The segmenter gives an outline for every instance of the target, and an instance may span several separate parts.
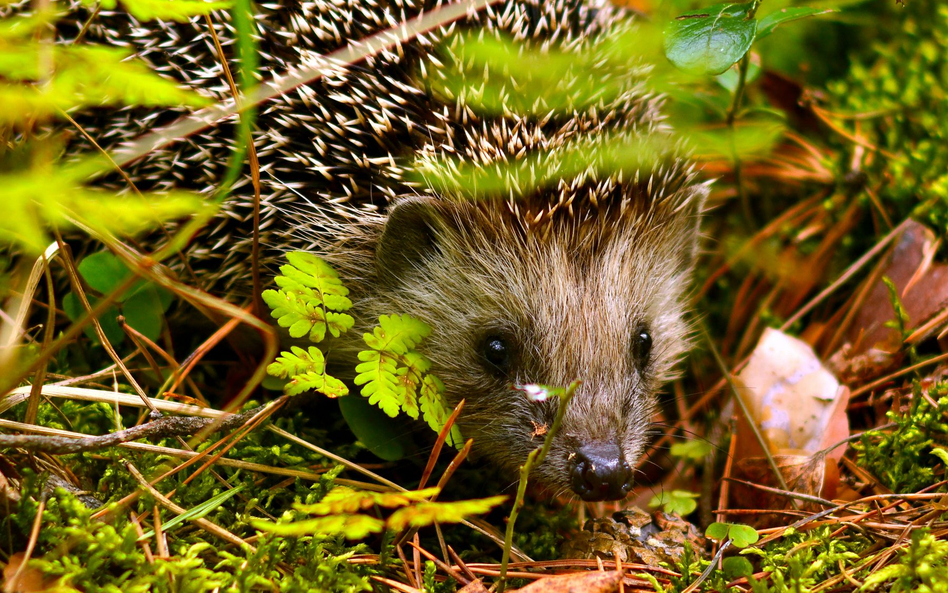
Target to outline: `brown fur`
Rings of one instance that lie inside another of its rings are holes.
[[[459,424],[465,437],[474,437],[477,450],[513,470],[543,441],[535,434],[537,427],[552,424],[557,402],[531,403],[510,384],[537,383],[559,386],[582,380],[546,462],[535,473],[543,483],[565,492],[570,484],[568,460],[575,448],[591,441],[617,442],[631,468],[643,452],[657,392],[689,345],[683,301],[696,244],[698,217],[705,189],[685,184],[669,196],[640,187],[617,184],[608,199],[593,206],[579,189],[571,212],[562,211],[552,216],[541,229],[525,229],[524,211],[549,205],[549,196],[541,194],[525,201],[454,201],[436,197],[409,197],[395,205],[391,217],[376,217],[349,231],[349,242],[324,254],[346,277],[359,279],[353,291],[355,317],[369,327],[380,314],[404,311],[435,328],[422,347],[446,386],[448,402],[468,401]],[[478,349],[482,338],[494,332],[511,337],[517,348],[513,376],[498,378],[489,371]],[[638,369],[632,355],[633,334],[645,327],[653,337],[652,355],[646,367]],[[361,344],[353,343],[342,351],[352,356]],[[349,334],[356,339],[363,333],[357,328]]]

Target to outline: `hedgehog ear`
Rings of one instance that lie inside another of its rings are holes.
[[[699,250],[700,222],[706,199],[709,193],[709,185],[701,183],[680,191],[681,195],[677,197],[676,218],[683,227],[677,235],[689,238],[682,250],[683,267],[689,270],[693,267]]]
[[[390,210],[376,249],[376,264],[380,278],[393,282],[408,275],[413,271],[424,267],[425,263],[440,252],[438,244],[439,237],[446,229],[444,217],[436,208],[433,200],[428,198],[412,198],[397,202]]]

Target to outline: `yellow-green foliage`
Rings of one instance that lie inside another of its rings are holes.
[[[364,340],[369,349],[360,352],[354,383],[362,387],[361,394],[391,417],[403,412],[415,420],[421,415],[433,430],[440,432],[450,413],[443,399],[444,385],[430,370],[432,362],[415,349],[432,330],[426,324],[407,315],[382,315],[373,331],[364,335]],[[352,306],[348,293],[335,271],[324,261],[311,253],[293,252],[287,255],[289,263],[281,267],[281,275],[275,278],[280,290],[265,290],[262,296],[271,309],[271,315],[295,338],[307,337],[316,344],[323,341],[328,333],[336,338],[353,326],[355,320],[346,313]],[[269,374],[289,380],[283,389],[288,396],[315,390],[332,398],[348,395],[348,387],[340,380],[327,374],[324,353],[312,345],[307,349],[293,346],[289,352],[284,351],[267,369]],[[462,441],[459,430],[454,426],[446,439],[449,444],[456,446]]]
[[[910,547],[903,552],[898,562],[885,567],[869,575],[860,591],[873,590],[884,584],[888,584],[890,593],[916,592],[921,593],[948,593],[948,542],[939,540],[926,529],[912,532]]]
[[[208,100],[155,74],[141,61],[131,59],[126,50],[85,44],[55,45],[46,33],[59,16],[52,8],[40,9],[27,16],[11,16],[0,22],[0,137],[14,140],[0,147],[0,158],[9,150],[26,156],[18,164],[6,163],[0,178],[5,214],[0,221],[0,241],[36,255],[51,242],[46,230],[50,227],[78,226],[97,233],[131,234],[206,208],[198,196],[180,192],[128,196],[90,189],[84,185],[89,176],[110,170],[111,164],[95,155],[77,159],[78,164],[64,165],[57,158],[61,151],[59,136],[24,134],[37,126],[63,117],[69,111],[102,106],[204,106]],[[173,17],[180,19],[228,6],[230,2],[131,0],[125,4],[142,18]]]
[[[889,412],[887,417],[897,425],[895,429],[885,432],[867,431],[853,447],[857,452],[857,462],[892,490],[899,493],[912,493],[931,485],[943,478],[943,470],[939,469],[939,459],[933,447],[938,443],[944,443],[948,434],[948,424],[945,420],[945,414],[948,410],[948,384],[940,383],[930,388],[928,395],[939,405],[935,410],[922,395],[920,386],[916,384],[914,396],[909,411],[905,414]]]
[[[48,499],[38,543],[30,568],[39,572],[46,583],[61,591],[100,591],[108,593],[186,593],[260,590],[300,593],[320,591],[371,591],[368,577],[378,571],[377,567],[347,562],[351,555],[370,551],[363,545],[353,546],[329,534],[286,538],[269,533],[255,541],[256,551],[233,549],[201,530],[175,531],[168,535],[170,556],[149,558],[145,554],[135,525],[127,519],[127,513],[117,513],[105,521],[92,519],[92,512],[75,497],[59,489]],[[22,500],[11,519],[20,533],[28,533],[38,509],[38,480],[29,473]],[[305,504],[312,504],[323,498],[341,467],[326,474],[323,480],[309,488],[294,488]],[[232,524],[223,523],[234,532],[247,536],[247,524],[230,513]],[[266,499],[255,502],[273,512],[280,512]],[[242,511],[254,516],[254,503]],[[236,496],[226,504],[234,505]],[[154,536],[146,536],[152,545]]]
[[[901,217],[914,213],[926,218],[943,232],[948,228],[948,82],[944,57],[948,54],[948,6],[940,2],[904,2],[901,7],[893,3],[879,9],[887,14],[879,19],[889,40],[873,44],[870,55],[855,59],[847,77],[828,86],[836,101],[834,109],[860,115],[860,135],[865,141],[886,151],[870,161],[866,169],[873,177],[870,182],[878,189],[879,197]]]
[[[315,343],[321,342],[328,331],[334,338],[351,328],[354,322],[350,315],[343,313],[351,308],[352,304],[347,297],[348,293],[335,271],[323,260],[312,254],[304,252],[292,252],[287,254],[288,264],[280,267],[281,274],[274,279],[280,290],[265,290],[261,296],[271,309],[271,314],[281,327],[287,328],[291,337],[300,338],[307,336]]]
[[[318,504],[294,504],[295,512],[286,514],[283,520],[276,523],[257,520],[251,522],[254,527],[263,531],[284,536],[321,536],[340,535],[353,540],[362,539],[368,535],[388,529],[398,532],[408,527],[423,527],[438,523],[457,523],[472,515],[485,513],[505,500],[506,496],[496,496],[482,499],[452,502],[434,502],[429,500],[440,492],[440,488],[430,488],[418,491],[381,493],[355,490],[347,487],[338,486],[328,493]],[[373,511],[378,508],[397,509],[384,520],[378,517]],[[316,518],[299,518],[313,514]]]

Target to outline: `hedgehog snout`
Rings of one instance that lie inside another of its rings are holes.
[[[585,501],[619,500],[625,497],[633,487],[633,472],[626,462],[619,446],[611,442],[594,441],[578,447],[569,457],[569,472],[571,489]]]

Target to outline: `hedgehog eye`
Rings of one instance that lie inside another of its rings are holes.
[[[643,369],[649,362],[652,346],[652,336],[645,328],[636,330],[633,337],[632,352],[634,360],[639,369]]]
[[[513,359],[513,349],[509,339],[500,335],[493,334],[486,337],[483,341],[480,350],[481,356],[493,372],[497,374],[506,375],[509,371],[512,365]]]

